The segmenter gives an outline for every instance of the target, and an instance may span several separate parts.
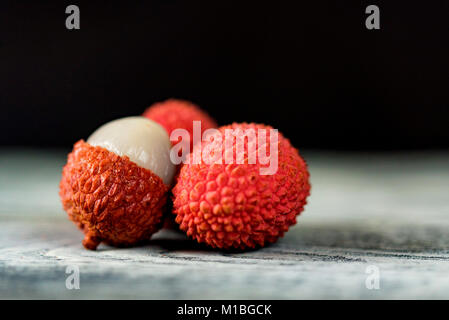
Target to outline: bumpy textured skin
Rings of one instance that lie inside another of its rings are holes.
[[[217,126],[216,122],[204,111],[194,104],[185,100],[169,99],[163,102],[156,103],[149,107],[142,115],[158,123],[164,127],[168,133],[170,135],[173,130],[178,129],[184,129],[189,132],[191,139],[191,151],[193,144],[193,121],[201,121],[201,133],[210,128],[216,128]],[[174,145],[179,141],[176,141],[171,143]]]
[[[302,212],[310,191],[309,176],[306,164],[295,148],[291,146],[290,142],[279,133],[278,146],[279,153],[278,162],[278,171],[273,175],[261,175],[259,170],[261,166],[258,160],[256,164],[248,164],[248,160],[243,164],[216,164],[208,165],[203,161],[199,164],[184,164],[177,179],[173,192],[174,196],[174,214],[176,214],[176,221],[187,234],[201,243],[205,243],[215,248],[232,249],[241,249],[252,248],[274,242],[286,232],[290,226],[296,224],[296,216]],[[246,129],[251,128],[272,129],[271,127],[258,124],[249,124],[243,123],[218,128],[223,134],[225,129]],[[192,153],[202,152],[197,145]],[[203,142],[201,147],[205,147],[209,142]],[[249,149],[245,148],[245,158]],[[224,160],[224,146],[222,153]]]
[[[161,226],[163,208],[166,202],[168,187],[164,185],[163,181],[149,170],[140,167],[131,161],[125,156],[119,156],[101,147],[94,147],[80,139],[74,146],[73,151],[69,154],[67,163],[63,169],[60,185],[60,195],[63,206],[71,220],[75,222],[85,233],[83,244],[86,248],[94,250],[102,242],[118,247],[129,246],[148,240]]]
[[[217,127],[216,122],[204,111],[194,104],[188,101],[176,99],[169,99],[165,101],[156,103],[147,108],[142,115],[162,125],[167,132],[169,136],[174,129],[184,129],[188,131],[190,135],[190,148],[189,153],[193,148],[193,121],[201,121],[201,134],[208,129]],[[177,230],[178,226],[174,221],[174,216],[167,212],[164,224],[164,228]],[[172,141],[172,145],[177,144],[180,140],[176,141]],[[180,166],[178,166],[175,177],[179,172]],[[168,207],[172,207],[170,202]]]

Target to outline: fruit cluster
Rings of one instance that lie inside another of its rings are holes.
[[[215,248],[226,249],[243,249],[261,247],[274,242],[296,223],[296,218],[303,210],[310,190],[309,177],[306,163],[287,139],[271,127],[259,124],[237,123],[217,128],[216,122],[196,105],[186,101],[171,99],[151,106],[139,117],[131,117],[115,120],[100,127],[86,141],[80,140],[74,146],[63,169],[59,192],[63,206],[69,217],[86,234],[83,243],[85,248],[95,250],[101,242],[117,247],[130,246],[145,242],[164,225],[176,225],[191,238]],[[268,174],[262,170],[273,164],[262,156],[268,153],[275,156],[275,170]],[[188,137],[200,136],[200,140],[190,139],[174,152],[174,148],[182,143],[182,134],[172,134],[178,129]],[[230,133],[234,135],[243,134],[241,139],[223,139]],[[203,161],[205,149],[213,157],[212,161]],[[177,157],[183,161],[178,161],[172,161]]]

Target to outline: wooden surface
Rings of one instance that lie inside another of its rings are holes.
[[[310,166],[312,181],[312,195],[304,213],[286,236],[275,244],[263,249],[244,253],[225,253],[206,249],[184,238],[182,234],[164,231],[157,234],[150,245],[125,250],[102,246],[96,252],[84,250],[81,245],[82,236],[62,211],[57,192],[61,169],[65,159],[65,153],[25,150],[2,150],[0,154],[0,298],[121,298],[186,299],[262,298],[267,299],[351,298],[376,299],[401,298],[449,298],[449,153],[373,154],[342,154],[303,152]],[[66,289],[66,266],[77,266],[80,271],[80,290]],[[377,291],[366,288],[367,271],[372,265],[380,271],[380,287]]]

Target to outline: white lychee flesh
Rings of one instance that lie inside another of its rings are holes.
[[[153,121],[143,117],[127,117],[106,123],[99,128],[88,138],[87,143],[93,146],[100,146],[120,156],[128,156],[130,160],[138,165],[151,171],[162,179],[165,185],[170,186],[172,183],[175,171],[175,165],[171,162],[170,157],[171,142],[167,133],[160,125]]]

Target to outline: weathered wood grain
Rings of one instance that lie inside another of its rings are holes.
[[[66,218],[58,199],[58,182],[65,155],[59,152],[42,152],[26,150],[0,151],[0,298],[133,298],[178,299],[271,298],[278,299],[345,298],[379,299],[398,298],[449,298],[449,153],[384,154],[360,154],[303,153],[310,164],[313,190],[308,206],[295,227],[282,239],[275,244],[263,249],[242,253],[225,253],[207,249],[185,238],[182,234],[165,231],[158,233],[149,245],[121,250],[102,245],[96,252],[84,250],[81,245],[82,235]],[[66,266],[75,265],[80,268],[80,290],[66,290]],[[366,268],[373,265],[380,269],[380,290],[367,290],[365,283],[367,277]]]

